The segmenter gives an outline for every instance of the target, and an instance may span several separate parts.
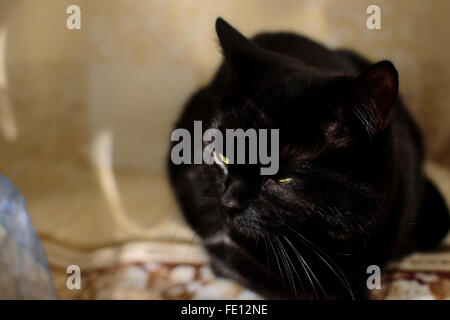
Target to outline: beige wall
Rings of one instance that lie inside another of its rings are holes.
[[[449,1],[381,1],[383,31],[370,31],[365,28],[365,8],[373,1],[287,1],[179,1],[136,0],[132,1],[108,0],[83,1],[49,0],[21,0],[10,24],[7,51],[7,68],[10,79],[11,94],[20,133],[13,151],[21,156],[59,158],[83,157],[84,145],[98,129],[112,129],[115,139],[115,161],[118,166],[161,170],[170,127],[187,96],[209,78],[220,57],[214,32],[214,18],[220,14],[248,35],[264,30],[293,30],[307,34],[332,46],[342,46],[354,48],[374,59],[390,58],[399,66],[401,77],[401,88],[415,114],[427,131],[432,153],[436,160],[443,160],[449,141],[448,123],[450,119],[448,90],[441,90],[448,82],[450,70],[448,59],[450,48],[448,32],[450,26]],[[80,4],[82,11],[82,31],[70,31],[65,28],[65,8],[70,4]]]

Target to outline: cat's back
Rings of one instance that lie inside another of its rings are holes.
[[[359,75],[370,67],[372,63],[368,60],[352,50],[344,49],[331,49],[305,36],[296,33],[286,32],[275,32],[271,33],[262,33],[255,36],[252,39],[257,45],[269,51],[274,52],[295,58],[306,65],[337,72]],[[394,105],[393,110],[394,110],[391,122],[393,124],[395,131],[402,131],[402,136],[409,139],[419,154],[419,158],[423,158],[423,147],[420,133],[414,121],[404,107],[400,97],[398,97]],[[401,143],[405,143],[404,138]]]
[[[368,61],[350,50],[331,49],[305,36],[290,32],[266,32],[255,35],[252,39],[257,45],[267,50],[295,58],[307,65],[315,67],[348,73],[359,73],[370,65]]]

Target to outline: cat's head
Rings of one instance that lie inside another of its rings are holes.
[[[223,132],[227,129],[243,129],[256,128],[279,129],[279,170],[274,176],[261,176],[258,165],[226,165],[227,154],[217,156],[222,159],[212,170],[215,192],[220,205],[220,209],[231,229],[250,237],[259,237],[263,234],[279,233],[291,229],[326,242],[345,245],[349,242],[359,241],[379,226],[385,218],[378,211],[383,199],[383,186],[387,165],[387,134],[392,105],[397,96],[398,86],[398,77],[394,66],[388,61],[379,62],[360,74],[349,72],[335,72],[307,65],[303,61],[264,49],[245,37],[219,17],[216,27],[224,58],[224,69],[230,80],[225,85],[228,93],[222,99],[220,109],[214,120],[214,126]]]

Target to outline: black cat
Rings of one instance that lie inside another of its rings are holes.
[[[280,168],[275,176],[261,176],[258,165],[227,165],[225,160],[215,165],[173,164],[169,159],[169,175],[177,199],[188,222],[200,237],[210,256],[212,267],[218,274],[232,279],[268,298],[313,299],[367,299],[367,266],[373,265],[383,266],[386,262],[412,251],[428,249],[439,243],[450,227],[448,210],[439,192],[423,173],[423,150],[421,134],[398,97],[398,74],[392,63],[385,61],[372,64],[350,51],[329,49],[302,36],[290,33],[263,33],[249,40],[219,17],[216,22],[216,28],[224,56],[224,61],[211,83],[193,95],[176,124],[176,128],[185,128],[193,134],[194,120],[202,121],[204,129],[255,128],[280,129]]]

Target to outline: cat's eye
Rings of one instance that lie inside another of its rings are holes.
[[[289,177],[287,178],[279,179],[278,182],[282,183],[286,183],[292,180],[294,178]]]
[[[223,163],[228,165],[230,161],[229,160],[227,157],[220,153],[218,153],[220,159]]]

